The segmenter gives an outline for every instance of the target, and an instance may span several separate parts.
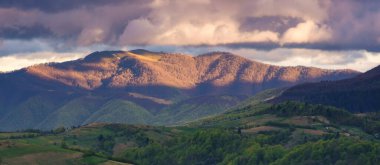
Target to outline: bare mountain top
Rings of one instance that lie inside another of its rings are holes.
[[[57,64],[41,65],[33,66],[26,69],[27,74],[33,75],[44,79],[61,83],[69,86],[73,86],[91,90],[99,88],[124,88],[130,86],[150,86],[155,85],[166,86],[183,89],[192,89],[201,84],[206,84],[217,87],[233,86],[239,84],[248,84],[258,86],[278,86],[277,84],[289,85],[297,83],[309,81],[332,80],[346,78],[358,74],[358,72],[347,70],[327,70],[309,67],[282,67],[265,64],[247,59],[230,53],[220,52],[214,52],[193,57],[190,55],[156,52],[152,52],[144,50],[134,50],[129,52],[119,51],[112,51],[96,52],[89,55],[84,59]]]

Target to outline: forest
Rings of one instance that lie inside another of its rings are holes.
[[[275,165],[286,164],[375,164],[380,160],[379,113],[361,114],[353,114],[343,109],[316,104],[310,104],[299,102],[289,101],[276,104],[259,103],[232,110],[220,115],[203,119],[186,125],[169,127],[161,126],[134,125],[98,123],[78,127],[66,128],[62,127],[49,131],[31,130],[9,133],[0,133],[0,160],[6,164],[37,158],[42,155],[46,160],[46,155],[58,155],[62,158],[48,163],[79,164],[99,164],[110,163],[133,164],[200,164],[255,164],[262,165],[271,164]]]

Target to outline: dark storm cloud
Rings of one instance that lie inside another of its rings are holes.
[[[236,2],[228,0],[184,0],[180,1],[170,0],[26,0],[19,1],[9,0],[1,0],[0,5],[0,40],[6,40],[15,39],[19,40],[42,39],[55,40],[54,43],[61,43],[63,48],[94,45],[98,44],[124,46],[139,45],[210,46],[223,46],[231,48],[254,48],[268,50],[281,47],[296,48],[305,48],[331,50],[354,50],[363,49],[371,51],[380,51],[380,1],[359,0],[317,0],[313,1],[297,0],[259,0],[253,1],[249,0]]]
[[[27,39],[37,38],[46,37],[52,36],[52,32],[48,28],[43,25],[39,24],[35,24],[31,26],[20,26],[8,27],[4,27],[0,29],[0,36],[4,37],[2,38],[12,39],[16,39],[20,38]]]
[[[27,10],[40,10],[46,12],[58,12],[62,11],[75,9],[80,8],[89,8],[103,5],[114,4],[120,4],[121,2],[125,2],[125,0],[1,0],[0,3],[0,7],[3,8],[15,8]],[[134,1],[138,1],[136,0],[127,0],[131,2]]]
[[[263,30],[267,30],[279,32],[281,34],[282,34],[288,29],[295,26],[303,21],[302,19],[293,17],[289,17],[269,16],[265,16],[261,17],[250,17],[246,18],[241,22],[240,29],[242,31]]]
[[[263,50],[272,50],[280,47],[281,46],[277,43],[271,42],[261,42],[259,43],[237,43],[225,44],[219,45],[225,47],[234,49],[249,48]],[[208,45],[206,46],[211,46],[209,45]]]
[[[95,44],[117,44],[117,36],[121,34],[129,21],[138,18],[144,13],[148,12],[149,8],[147,5],[149,1],[142,0],[140,1],[97,1],[76,1],[71,4],[67,3],[73,1],[50,1],[45,4],[41,1],[28,1],[26,3],[33,3],[33,5],[22,4],[20,0],[19,3],[8,3],[1,1],[0,12],[0,39],[6,40],[9,39],[21,39],[44,38],[54,39],[68,45],[75,46],[79,46]],[[55,3],[63,3],[55,7],[50,7],[55,5]],[[23,10],[24,7],[30,10]],[[51,13],[53,11],[57,12]]]
[[[365,43],[367,42],[359,43],[312,43],[314,44],[306,43],[292,43],[281,45],[277,43],[269,42],[265,43],[236,43],[219,45],[225,47],[234,49],[249,48],[261,50],[271,50],[279,48],[295,48],[312,49],[316,49],[330,51],[336,51],[355,50],[365,50],[373,52],[380,52],[380,45],[377,43]],[[212,46],[210,45],[203,45],[206,46]]]

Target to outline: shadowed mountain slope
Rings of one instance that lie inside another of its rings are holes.
[[[353,78],[337,81],[325,81],[317,83],[308,83],[295,86],[287,90],[278,98],[276,98],[277,101],[288,100],[299,100],[311,103],[318,103],[331,105],[347,109],[354,112],[380,111],[380,66],[375,68]]]
[[[300,83],[327,80],[336,80],[356,76],[358,72],[350,70],[327,70],[309,67],[282,67],[269,65],[254,61],[227,52],[215,52],[196,56],[174,53],[153,52],[144,50],[135,50],[131,51],[111,51],[95,52],[82,59],[60,63],[54,63],[37,65],[9,73],[0,74],[0,130],[11,130],[29,128],[53,128],[61,125],[66,126],[79,125],[95,121],[133,123],[149,123],[154,122],[156,116],[163,116],[159,113],[173,114],[173,117],[187,120],[223,112],[223,108],[227,108],[234,105],[240,101],[265,89],[290,86]],[[132,117],[122,117],[114,115],[128,115],[129,111],[133,113],[135,121],[129,121]],[[179,114],[188,115],[192,112],[196,112],[195,117],[183,116],[178,117]],[[222,100],[229,96],[231,101],[225,104]],[[216,107],[222,108],[222,110],[210,111]],[[87,102],[95,102],[97,106],[92,105]],[[214,99],[203,99],[210,96]],[[167,121],[180,121],[175,119]]]

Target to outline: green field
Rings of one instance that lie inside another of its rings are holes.
[[[328,106],[307,104],[299,102],[287,102],[276,104],[263,103],[253,100],[250,104],[248,100],[243,107],[236,107],[220,115],[203,119],[180,126],[167,127],[159,126],[112,124],[105,124],[97,123],[66,130],[61,128],[53,131],[45,132],[37,132],[0,133],[0,159],[3,164],[151,164],[306,164],[363,164],[376,164],[380,158],[380,143],[378,114],[365,114],[355,115],[344,110]]]

